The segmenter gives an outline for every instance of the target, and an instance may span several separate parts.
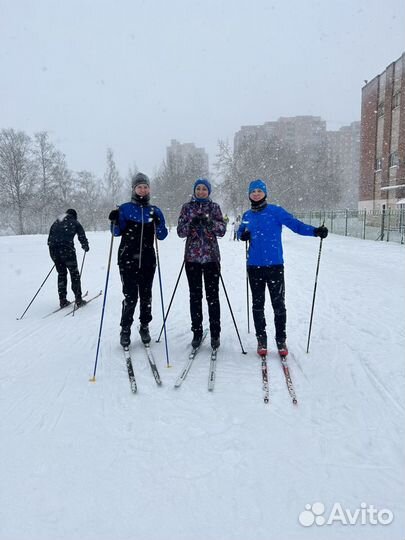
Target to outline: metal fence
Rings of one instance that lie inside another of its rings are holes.
[[[336,234],[355,237],[364,239],[395,242],[404,244],[405,240],[405,208],[399,210],[391,209],[379,211],[353,210],[331,211],[314,211],[302,213],[296,213],[295,216],[306,223],[318,226],[323,223],[327,226],[330,232]]]

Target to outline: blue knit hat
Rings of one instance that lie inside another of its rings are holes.
[[[211,194],[211,186],[210,182],[206,179],[202,178],[200,178],[195,181],[193,189],[193,193],[195,193],[195,191],[198,185],[204,185],[207,187],[209,195]]]
[[[263,180],[259,179],[257,179],[251,182],[250,182],[248,190],[249,196],[255,189],[259,189],[262,190],[265,194],[267,197],[267,187]]]

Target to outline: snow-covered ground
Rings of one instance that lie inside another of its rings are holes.
[[[1,301],[0,326],[0,401],[1,411],[0,476],[0,540],[215,540],[372,539],[403,540],[405,533],[404,505],[404,385],[405,246],[330,235],[323,243],[310,351],[305,354],[319,240],[284,232],[287,292],[289,364],[298,399],[298,407],[291,404],[279,360],[273,351],[269,356],[271,404],[265,405],[262,398],[260,360],[255,354],[255,334],[247,334],[244,256],[244,244],[220,239],[224,279],[247,354],[242,355],[224,295],[221,302],[223,330],[214,393],[207,391],[209,348],[206,342],[181,389],[172,388],[186,358],[191,338],[186,277],[182,276],[168,321],[168,343],[171,367],[167,369],[164,342],[151,345],[164,383],[157,388],[138,338],[133,341],[132,350],[139,394],[131,394],[119,337],[121,294],[115,242],[96,382],[89,382],[93,372],[103,298],[96,300],[69,318],[62,312],[42,318],[57,306],[56,277],[53,273],[22,320],[17,321],[51,267],[45,236],[0,237]],[[110,239],[107,233],[89,233],[90,247],[83,275],[83,287],[91,295],[104,288]],[[182,263],[183,243],[174,232],[159,246],[166,306]],[[363,524],[323,523],[335,503],[352,512],[387,509],[395,516],[390,524]],[[154,285],[154,319],[150,327],[157,338],[162,320],[157,274]],[[324,512],[312,526],[303,527],[298,518],[312,520],[306,504],[323,503]],[[271,308],[267,299],[268,335],[273,335]]]

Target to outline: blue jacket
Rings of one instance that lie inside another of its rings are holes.
[[[145,204],[139,204],[135,202],[127,202],[119,207],[119,216],[118,223],[112,226],[112,232],[114,236],[122,236],[118,254],[118,264],[122,267],[129,268],[133,266],[138,267],[145,267],[154,266],[156,262],[154,247],[155,226],[156,228],[156,235],[159,240],[165,239],[168,234],[163,214],[159,208],[153,205]]]
[[[281,207],[268,204],[266,207],[258,211],[249,210],[244,213],[237,234],[239,240],[244,231],[248,230],[250,233],[250,241],[247,266],[268,266],[279,265],[284,264],[281,234],[282,234],[282,225],[286,226],[296,233],[305,236],[314,236],[315,227],[306,224],[300,221]]]

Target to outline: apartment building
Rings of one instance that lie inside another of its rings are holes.
[[[360,170],[359,209],[377,210],[403,207],[405,200],[405,52],[399,58],[393,62],[381,73],[365,84],[362,90]]]
[[[293,117],[281,117],[276,121],[266,122],[262,125],[244,126],[234,135],[234,150],[237,151],[241,145],[247,142],[259,144],[267,141],[273,136],[277,137],[280,141],[284,142],[295,149],[300,149],[306,146],[319,146],[325,143],[326,139],[326,122],[317,116],[297,116]]]
[[[326,131],[327,142],[328,169],[333,172],[335,177],[338,178],[341,186],[341,197],[340,204],[342,208],[355,210],[358,206],[359,188],[360,160],[360,122],[353,122],[348,126],[343,126],[338,131]]]
[[[196,147],[194,143],[181,143],[173,138],[169,147],[168,146],[166,152],[168,165],[172,162],[185,164],[189,160],[193,160],[195,169],[199,170],[201,176],[209,177],[209,159],[205,149]]]

